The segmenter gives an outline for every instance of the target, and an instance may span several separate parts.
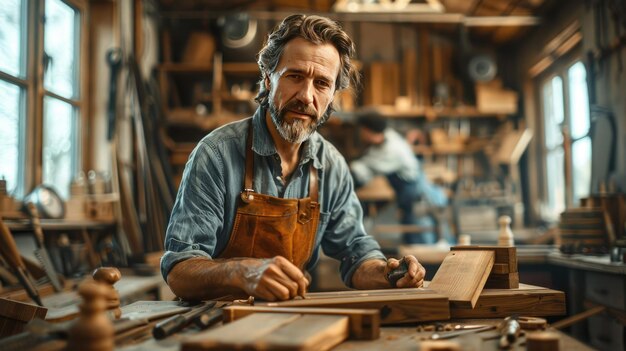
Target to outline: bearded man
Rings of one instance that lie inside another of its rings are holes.
[[[376,241],[365,232],[362,222],[362,210],[355,194],[350,171],[344,159],[334,147],[316,132],[317,128],[329,118],[336,92],[358,82],[358,75],[352,60],[355,51],[352,41],[336,22],[317,16],[293,15],[286,18],[269,37],[260,52],[258,62],[261,73],[257,98],[259,108],[251,118],[229,124],[215,130],[201,140],[187,162],[165,239],[166,252],[161,260],[162,275],[177,296],[190,300],[204,300],[227,296],[253,296],[269,301],[290,299],[304,294],[309,284],[306,272],[314,267],[322,249],[325,254],[340,261],[340,271],[345,285],[359,289],[373,289],[391,287],[386,274],[400,265],[397,259],[386,259]],[[409,270],[393,287],[421,287],[426,272],[414,256],[405,256]]]

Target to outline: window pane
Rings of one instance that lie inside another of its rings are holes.
[[[23,0],[3,0],[0,9],[0,70],[5,72],[14,76],[23,76],[22,71],[22,45],[25,32],[24,28],[26,12]]]
[[[546,162],[547,160],[546,168],[547,172],[546,177],[547,178],[548,206],[553,215],[557,215],[565,209],[565,197],[564,174],[564,156],[562,148],[558,148],[547,153]]]
[[[75,173],[76,157],[76,141],[75,133],[76,127],[75,123],[76,119],[76,114],[73,107],[65,102],[46,96],[44,99],[44,118],[43,141],[43,183],[53,186],[63,198],[69,198],[69,185],[72,178]]]
[[[563,97],[562,80],[560,77],[556,76],[546,83],[542,89],[544,113],[544,119],[545,123],[544,127],[545,137],[545,144],[547,149],[552,149],[561,144],[563,140],[561,130],[561,125],[563,121],[564,112],[563,103]]]
[[[77,25],[77,21],[78,13],[72,8],[60,0],[46,0],[45,7],[45,20],[44,38],[45,54],[49,57],[48,66],[44,76],[44,85],[46,89],[64,97],[69,98],[74,97],[77,92],[77,76],[78,60],[76,43],[78,42]]]
[[[586,78],[586,71],[582,62],[577,62],[576,64],[572,65],[568,71],[571,119],[571,135],[573,139],[577,139],[587,135],[590,126],[588,92]]]
[[[22,95],[21,89],[16,85],[0,80],[0,127],[0,167],[0,178],[3,177],[7,180],[7,189],[10,194],[17,195],[16,190],[21,188],[21,167],[20,156],[21,142],[20,142],[22,114],[19,112],[23,111],[21,95]]]
[[[591,137],[586,137],[574,142],[572,146],[572,156],[573,160],[572,164],[573,172],[574,201],[576,202],[581,198],[588,196],[590,191],[591,169],[592,169],[591,162]]]

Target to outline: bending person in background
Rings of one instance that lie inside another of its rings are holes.
[[[422,232],[416,233],[404,233],[403,238],[404,243],[411,244],[431,244],[437,242],[437,237],[435,233],[436,220],[430,215],[418,216],[414,208],[415,202],[424,201],[428,206],[437,207],[443,207],[447,205],[447,198],[443,189],[433,184],[426,178],[421,169],[420,164],[408,142],[395,130],[387,126],[387,120],[375,114],[368,114],[357,119],[357,123],[360,127],[361,140],[369,146],[362,157],[350,163],[351,172],[355,181],[355,186],[360,187],[371,181],[374,176],[381,175],[385,176],[394,190],[398,207],[401,212],[401,224],[422,226],[426,229]],[[444,235],[446,240],[451,241],[448,229]]]

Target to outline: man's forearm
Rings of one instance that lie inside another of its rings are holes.
[[[357,289],[382,289],[391,287],[385,276],[385,270],[387,265],[386,261],[379,259],[370,259],[362,263],[353,274],[352,279],[352,286]]]
[[[167,277],[168,284],[176,296],[188,300],[204,300],[211,299],[227,295],[233,295],[244,294],[244,292],[240,287],[238,276],[239,267],[235,260],[213,260],[202,257],[196,257],[181,262],[175,265],[170,271]]]

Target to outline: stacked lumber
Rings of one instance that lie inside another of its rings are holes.
[[[565,210],[560,216],[559,228],[559,232],[561,239],[561,251],[568,254],[575,253],[603,253],[608,252],[608,248],[611,240],[615,236],[612,221],[609,214],[602,207],[584,207],[580,208],[573,208]]]

